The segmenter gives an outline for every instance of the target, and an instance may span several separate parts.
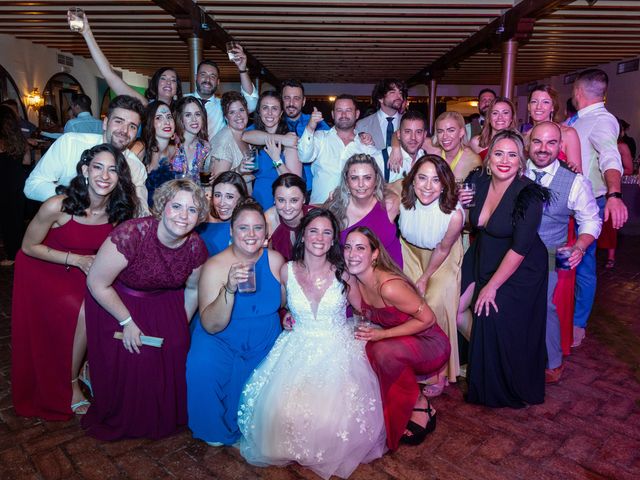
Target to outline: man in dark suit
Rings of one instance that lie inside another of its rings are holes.
[[[372,102],[378,111],[358,121],[355,128],[356,133],[366,132],[372,136],[376,149],[380,150],[384,150],[391,145],[391,140],[395,131],[398,129],[404,105],[408,95],[408,88],[402,80],[385,78],[376,84],[372,93]]]

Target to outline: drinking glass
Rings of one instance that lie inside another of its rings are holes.
[[[475,197],[476,187],[475,183],[467,182],[462,182],[460,188],[462,192],[470,193],[472,194],[472,198],[464,204],[462,205],[466,208],[475,207]]]
[[[81,32],[84,27],[84,12],[82,8],[76,7],[72,7],[68,10],[69,20],[69,26],[71,31],[77,32]]]
[[[565,244],[560,246],[556,250],[555,265],[557,270],[570,270],[571,268],[569,262],[569,258],[573,252],[573,248]]]
[[[230,61],[234,61],[235,57],[233,53],[233,50],[239,47],[241,45],[237,42],[233,41],[228,41],[230,42],[226,42],[226,50],[228,54],[228,57]]]
[[[247,280],[243,282],[238,282],[238,291],[241,293],[252,293],[256,291],[255,262],[249,262],[245,264],[248,266],[248,273],[249,275]]]
[[[243,164],[243,168],[248,171],[252,172],[257,170],[256,155],[256,151],[254,147],[250,147],[247,151],[243,156],[242,162]]]

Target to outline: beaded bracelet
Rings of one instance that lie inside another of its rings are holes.
[[[66,255],[65,261],[64,265],[67,272],[70,271],[70,265],[68,264],[68,260],[70,253],[70,251],[68,251]]]

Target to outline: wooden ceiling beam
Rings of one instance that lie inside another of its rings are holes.
[[[523,24],[524,19],[536,21],[536,19],[551,13],[563,6],[572,2],[574,0],[523,0],[500,17],[494,20],[479,31],[409,78],[408,84],[413,85],[419,83],[424,83],[427,78],[441,76],[443,72],[452,66],[461,62],[476,53],[486,49],[493,49],[498,44],[513,37],[526,41],[533,31],[528,29],[534,25],[529,21]]]
[[[203,48],[207,49],[214,45],[222,52],[226,51],[225,43],[234,40],[205,10],[190,0],[151,0],[176,19],[176,29],[180,38],[186,42],[194,35],[203,39]],[[265,79],[275,85],[279,85],[280,80],[256,58],[249,51],[245,51],[247,58],[247,65],[252,73]]]

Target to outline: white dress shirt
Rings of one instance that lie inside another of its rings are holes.
[[[594,194],[597,198],[607,193],[607,189],[603,175],[605,171],[610,169],[617,170],[623,173],[623,167],[617,144],[617,140],[619,132],[619,124],[615,117],[606,110],[603,101],[584,108],[578,112],[578,118],[572,126],[576,129],[580,139],[582,162],[582,171],[592,184]]]
[[[390,169],[389,176],[389,183],[392,183],[405,177],[411,169],[414,161],[410,155],[402,148],[400,148],[402,156],[402,166],[399,172],[396,172]],[[382,172],[384,173],[384,159],[381,151],[378,151],[374,156]],[[422,149],[419,149],[415,158],[417,159],[426,154]],[[390,156],[391,153],[391,147],[387,147],[387,151]]]
[[[68,186],[71,180],[77,175],[76,167],[84,151],[105,142],[103,135],[73,132],[64,134],[52,144],[45,154],[38,162],[26,181],[24,191],[27,198],[43,202],[56,194],[55,190],[58,185]],[[145,184],[147,173],[145,166],[134,153],[127,149],[123,152],[131,173],[131,178],[136,188],[136,193],[140,200],[140,207],[146,211],[147,205],[147,190]]]
[[[600,234],[602,226],[602,221],[599,215],[599,208],[595,199],[589,180],[580,174],[577,174],[568,196],[567,207],[574,212],[574,216],[578,225],[578,234],[589,234],[593,236],[597,239]],[[560,165],[559,161],[556,160],[544,168],[539,168],[529,159],[527,162],[526,176],[535,182],[535,175],[533,170],[544,171],[545,175],[540,179],[540,184],[545,187],[549,187]]]
[[[208,136],[211,141],[215,136],[226,124],[224,117],[220,99],[218,97],[212,96],[206,102],[204,106],[207,113]],[[248,94],[242,87],[240,91],[247,103],[248,113],[252,112],[256,109],[259,97],[257,88],[254,85],[252,94]],[[192,96],[202,101],[206,100],[200,96],[198,92],[185,94],[185,96]]]
[[[306,128],[298,142],[298,150],[299,158],[302,163],[312,163],[311,169],[313,174],[313,184],[310,203],[315,204],[325,203],[330,193],[339,185],[342,170],[347,161],[352,155],[360,153],[374,155],[377,151],[375,147],[362,144],[357,133],[353,141],[346,145],[338,135],[335,126],[329,130],[316,131],[312,134]]]

